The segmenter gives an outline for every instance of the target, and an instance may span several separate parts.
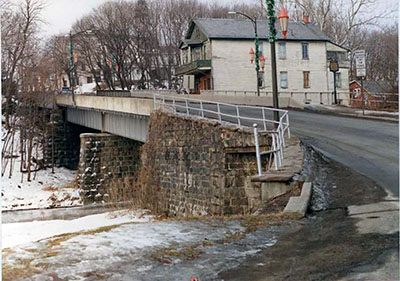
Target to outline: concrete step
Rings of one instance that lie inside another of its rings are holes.
[[[308,208],[309,203],[311,196],[312,190],[312,186],[310,182],[305,182],[303,185],[301,195],[299,196],[295,196],[290,198],[288,203],[284,210],[284,213],[295,217],[300,217],[298,218],[304,217]]]

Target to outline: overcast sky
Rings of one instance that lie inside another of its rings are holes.
[[[82,16],[88,13],[93,9],[107,1],[105,0],[45,0],[47,6],[46,7],[43,13],[43,17],[46,23],[42,28],[44,36],[49,36],[55,34],[68,32],[74,22]],[[378,0],[379,4],[379,10],[396,7],[398,7],[398,0]],[[204,2],[234,3],[254,3],[260,1],[258,0],[201,0]],[[395,13],[394,17],[398,17],[398,13]],[[384,21],[388,23],[388,20]]]

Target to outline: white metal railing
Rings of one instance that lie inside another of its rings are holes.
[[[274,156],[274,165],[276,170],[281,166],[284,153],[285,143],[285,134],[290,139],[290,128],[288,111],[286,110],[263,107],[237,105],[196,99],[155,94],[154,96],[154,110],[160,109],[164,111],[171,111],[175,114],[179,114],[189,116],[196,116],[202,118],[217,120],[222,123],[227,123],[234,124],[240,127],[245,127],[249,128],[253,127],[255,142],[257,161],[258,174],[262,176],[261,156],[271,154]],[[272,141],[271,150],[261,152],[258,139],[261,133],[270,133],[272,137]],[[273,117],[276,111],[279,115],[279,121],[275,121]],[[259,113],[260,117],[249,116],[244,113],[250,114]],[[263,128],[259,131],[259,125]]]
[[[327,92],[305,91],[279,91],[278,94],[279,98],[289,98],[301,104],[322,104],[331,105],[334,101],[333,92]],[[257,91],[245,90],[202,90],[200,94],[207,94],[213,96],[223,96],[240,98],[243,97],[258,97]],[[337,91],[337,100],[347,106],[349,97],[349,91]],[[265,98],[270,97],[271,99],[273,95],[272,91],[268,91],[260,90],[260,97]]]

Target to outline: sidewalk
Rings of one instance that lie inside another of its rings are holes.
[[[365,110],[363,115],[362,109],[331,105],[325,105],[309,104],[304,106],[304,110],[327,114],[341,115],[346,116],[361,118],[368,119],[385,121],[394,122],[398,122],[399,118],[399,112],[376,111],[372,110]]]

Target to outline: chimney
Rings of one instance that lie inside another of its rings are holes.
[[[309,17],[305,12],[303,15],[303,23],[306,24],[310,23]]]

